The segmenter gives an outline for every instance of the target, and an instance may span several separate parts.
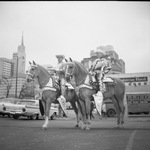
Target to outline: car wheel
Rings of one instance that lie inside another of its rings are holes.
[[[56,112],[54,112],[50,118],[51,120],[55,120],[54,119],[56,115]]]
[[[13,118],[13,116],[14,115],[10,114],[10,118]]]
[[[39,118],[39,115],[37,114],[36,120],[40,119]]]
[[[31,117],[30,115],[30,120],[36,120],[37,116],[38,115],[32,115]]]
[[[13,115],[14,120],[15,119],[18,119],[20,117],[16,115]]]
[[[146,113],[146,115],[150,113],[148,112],[144,112],[145,115]]]
[[[110,117],[114,117],[116,113],[114,109],[109,109],[107,112],[107,116]]]

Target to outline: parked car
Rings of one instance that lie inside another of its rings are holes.
[[[39,108],[39,100],[21,99],[23,100],[21,100],[16,104],[12,104],[8,106],[5,106],[4,110],[11,115],[13,115],[13,118],[16,119],[17,119],[22,116],[25,117],[26,117],[32,120],[39,119],[39,118],[41,115]],[[58,113],[58,109],[57,108],[53,108],[52,106],[50,113],[50,118],[53,119],[54,119],[54,118],[57,114]]]
[[[2,98],[4,99],[0,99],[0,115],[5,116],[6,114],[9,118],[10,117],[10,113],[6,112],[5,110],[5,106],[12,105],[10,104],[15,104],[20,101],[20,99],[14,98]]]
[[[108,99],[104,101],[106,105],[106,113],[107,117],[115,117],[117,113],[113,103],[111,99]],[[92,113],[95,115],[98,115],[96,108],[94,108]]]

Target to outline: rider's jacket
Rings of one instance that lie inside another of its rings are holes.
[[[93,72],[99,70],[97,71],[102,71],[103,73],[107,73],[111,68],[111,67],[107,59],[105,58],[100,58],[102,59],[99,58],[95,60],[92,64],[90,70],[91,71]]]
[[[63,63],[59,63],[55,68],[55,70],[59,71],[64,69],[64,65],[63,64],[65,63],[61,62]]]

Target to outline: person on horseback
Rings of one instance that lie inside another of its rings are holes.
[[[95,60],[92,64],[90,70],[89,70],[92,76],[94,76],[94,79],[97,75],[98,76],[97,78],[99,86],[99,89],[97,93],[93,95],[95,102],[95,103],[97,107],[96,107],[100,115],[101,115],[101,109],[103,101],[103,97],[102,93],[105,89],[104,86],[103,81],[105,77],[105,73],[106,74],[111,70],[111,66],[108,60],[107,61],[108,57],[108,54],[107,56],[105,51],[101,51],[101,52],[98,59]]]
[[[58,64],[55,68],[54,70],[56,71],[56,76],[59,76],[59,80],[61,89],[61,94],[58,98],[57,100],[58,100],[62,110],[63,110],[63,111],[65,115],[66,116],[67,116],[66,109],[66,100],[64,96],[62,95],[62,91],[63,85],[64,87],[66,83],[65,82],[64,78],[61,78],[61,74],[63,74],[65,68],[64,67],[64,63],[66,63],[62,60],[64,60],[64,55],[62,58],[62,56],[58,58]]]
[[[102,82],[105,77],[105,73],[106,74],[111,70],[111,66],[108,60],[108,54],[107,56],[105,51],[103,51],[102,51],[100,56],[99,54],[99,58],[94,61],[93,62],[90,69],[90,73],[95,76],[98,75],[99,90],[102,91],[103,89],[103,82]]]

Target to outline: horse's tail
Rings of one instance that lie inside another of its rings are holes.
[[[124,119],[127,120],[128,118],[128,106],[127,102],[126,95],[124,95],[123,104],[125,108],[124,113]]]

